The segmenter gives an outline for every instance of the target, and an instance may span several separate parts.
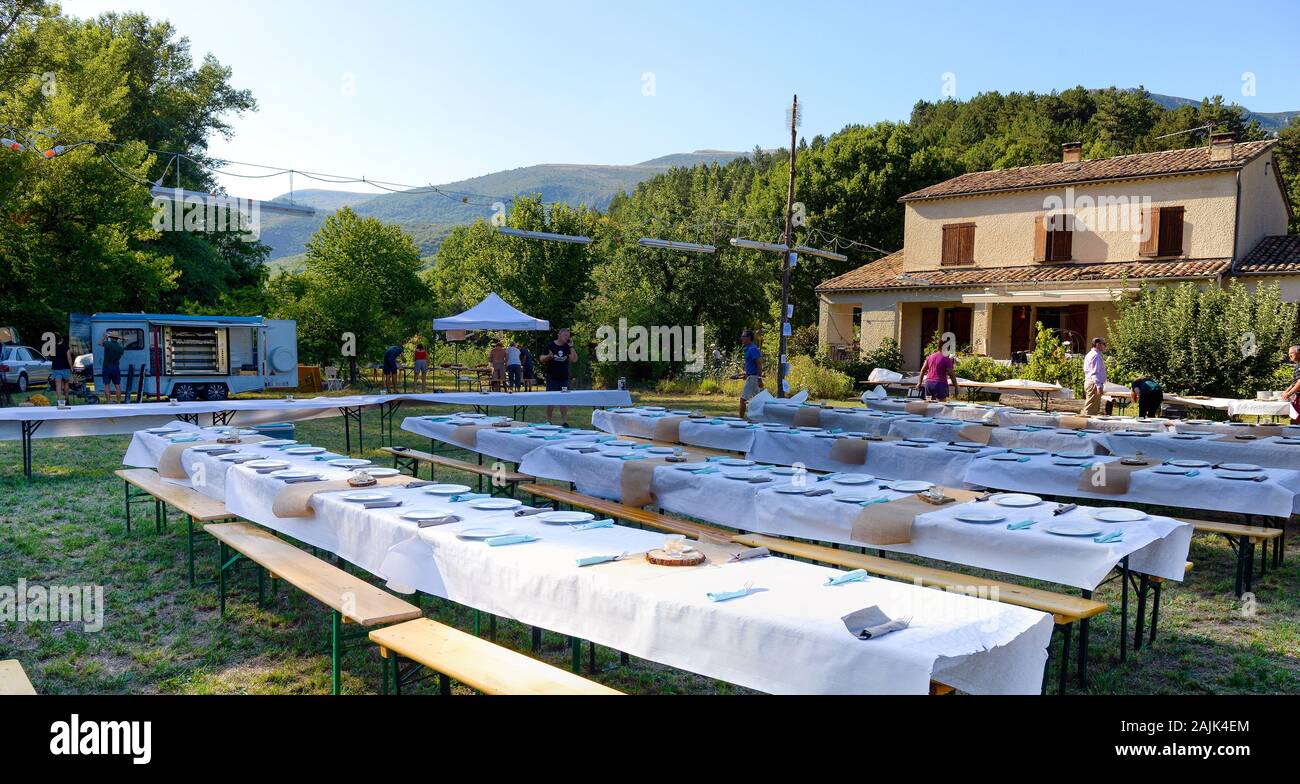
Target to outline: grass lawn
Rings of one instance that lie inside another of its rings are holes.
[[[102,585],[107,606],[104,630],[86,634],[80,624],[33,622],[0,624],[0,659],[19,658],[40,693],[329,693],[328,611],[286,585],[277,604],[258,610],[252,570],[235,590],[224,621],[218,619],[215,588],[187,586],[182,526],[175,519],[161,536],[146,518],[127,535],[122,510],[122,487],[111,471],[119,467],[130,436],[37,440],[33,481],[22,478],[19,442],[0,442],[0,586],[15,587],[19,579],[46,585]],[[1281,568],[1256,583],[1254,600],[1238,601],[1232,594],[1234,555],[1222,538],[1196,538],[1189,557],[1196,565],[1184,584],[1169,584],[1163,595],[1157,644],[1118,664],[1119,586],[1111,582],[1095,594],[1114,608],[1091,624],[1092,693],[1300,693],[1300,556],[1293,554]],[[639,659],[619,668],[617,652],[600,647],[596,680],[632,693],[744,693],[745,689]],[[381,665],[373,646],[349,651],[342,666],[345,693],[377,692]],[[734,414],[731,398],[636,394],[638,402]],[[341,451],[344,444],[341,418],[298,423],[298,439]],[[427,615],[471,631],[471,610],[426,597]],[[529,650],[529,627],[501,618],[496,641],[520,651]],[[569,651],[565,637],[548,633],[541,656],[557,666],[567,667]],[[377,446],[378,413],[368,413],[365,422],[368,446]],[[395,430],[397,443],[424,449],[428,440]],[[572,409],[570,425],[589,425],[589,409]],[[212,569],[213,546],[199,550],[199,568]],[[409,416],[434,411],[407,404],[400,412]],[[1054,655],[1047,676],[1054,690]],[[415,689],[433,691],[435,684],[428,681]],[[528,418],[539,419],[545,411],[534,408]],[[1293,525],[1288,535],[1294,543],[1300,531]],[[374,449],[365,456],[386,463]]]

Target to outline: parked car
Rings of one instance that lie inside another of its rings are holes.
[[[0,349],[0,372],[3,376],[7,386],[21,393],[27,392],[32,386],[49,385],[51,380],[52,363],[44,358],[32,347],[17,345],[2,345]]]

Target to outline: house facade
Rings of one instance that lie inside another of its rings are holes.
[[[1289,299],[1300,301],[1300,238],[1285,236],[1291,209],[1273,155],[1274,140],[1237,143],[1228,135],[1215,134],[1207,146],[1083,161],[1080,144],[1064,144],[1061,163],[966,174],[904,196],[904,249],[823,283],[818,287],[820,343],[833,356],[852,358],[891,337],[898,341],[908,369],[920,367],[923,349],[936,333],[952,333],[959,349],[1006,360],[1033,347],[1035,323],[1042,322],[1081,350],[1092,337],[1106,334],[1107,320],[1115,318],[1115,301],[1146,284],[1193,283],[1222,286],[1229,276],[1241,275],[1249,282],[1280,282]]]

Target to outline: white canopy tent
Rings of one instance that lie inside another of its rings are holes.
[[[434,339],[431,344],[430,366],[436,369],[436,345],[438,332],[482,330],[527,331],[547,331],[551,327],[547,320],[535,318],[524,313],[508,303],[493,291],[476,305],[459,314],[433,320]]]

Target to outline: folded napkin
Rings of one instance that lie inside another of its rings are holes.
[[[447,515],[440,518],[436,518],[428,520],[419,521],[418,526],[420,528],[434,527],[461,521],[461,517],[454,515]]]
[[[190,436],[170,438],[169,441],[174,444],[179,443],[192,443],[200,440],[199,435],[190,435]]]
[[[758,476],[747,480],[749,484],[750,483],[755,484],[768,483],[773,481],[773,478],[770,476]]]
[[[885,496],[879,497],[860,502],[859,506],[869,506],[877,504],[886,503],[890,503],[890,498]]]
[[[853,613],[842,618],[849,632],[860,639],[867,640],[878,638],[892,632],[907,628],[910,622],[904,619],[890,619],[876,605]]]
[[[720,469],[713,467],[707,467],[709,468],[697,469],[691,472],[696,475],[704,475],[709,474],[720,473]]]
[[[714,456],[712,457],[708,457],[705,462],[714,463],[729,459],[731,459],[725,456]]]
[[[834,479],[843,475],[842,473],[829,473],[816,477],[818,482],[825,481]]]
[[[567,437],[563,435],[552,435],[550,436],[545,436],[542,440],[548,441],[567,440]]]
[[[751,588],[746,587],[739,590],[720,592],[711,592],[707,593],[708,599],[713,602],[722,602],[744,597],[748,595],[752,592]]]
[[[534,542],[540,539],[537,537],[525,534],[508,535],[495,537],[486,540],[487,544],[493,547]]]
[[[612,528],[615,524],[613,519],[603,519],[573,526],[572,527],[573,530],[582,531],[606,528]]]
[[[803,493],[804,496],[809,497],[817,497],[832,494],[834,491],[828,488],[822,488],[813,490]]]
[[[491,494],[477,493],[469,493],[465,494],[453,495],[447,500],[452,503],[464,502],[476,500],[487,499],[491,497]]]
[[[581,454],[588,454],[595,453],[601,451],[595,447],[588,447],[583,449],[573,450]]]
[[[865,570],[857,569],[828,579],[825,585],[830,586],[836,586],[850,583],[863,581],[867,579],[869,575]]]
[[[332,460],[345,459],[343,455],[336,454],[327,452],[323,454],[318,455],[313,458],[316,461],[322,462]]]
[[[317,476],[311,477],[281,479],[286,484],[297,484],[324,481],[321,477]],[[269,471],[277,469],[265,469]]]
[[[517,517],[522,517],[536,515],[554,510],[544,507],[542,508],[525,508],[517,510],[513,515]]]
[[[576,559],[576,563],[578,567],[583,567],[616,561],[623,557],[620,555],[604,555],[602,556],[594,556]]]
[[[1116,543],[1121,542],[1123,537],[1123,532],[1118,530],[1094,539],[1094,542],[1099,544]]]
[[[749,560],[771,556],[770,550],[765,547],[759,547],[741,551],[733,555],[730,560],[733,562]]]
[[[366,502],[362,504],[363,508],[368,509],[394,508],[402,506],[402,501],[398,500],[383,500],[377,501]]]
[[[1020,522],[1008,524],[1007,527],[1010,530],[1025,530],[1035,525],[1037,521],[1033,520],[1025,520]]]

